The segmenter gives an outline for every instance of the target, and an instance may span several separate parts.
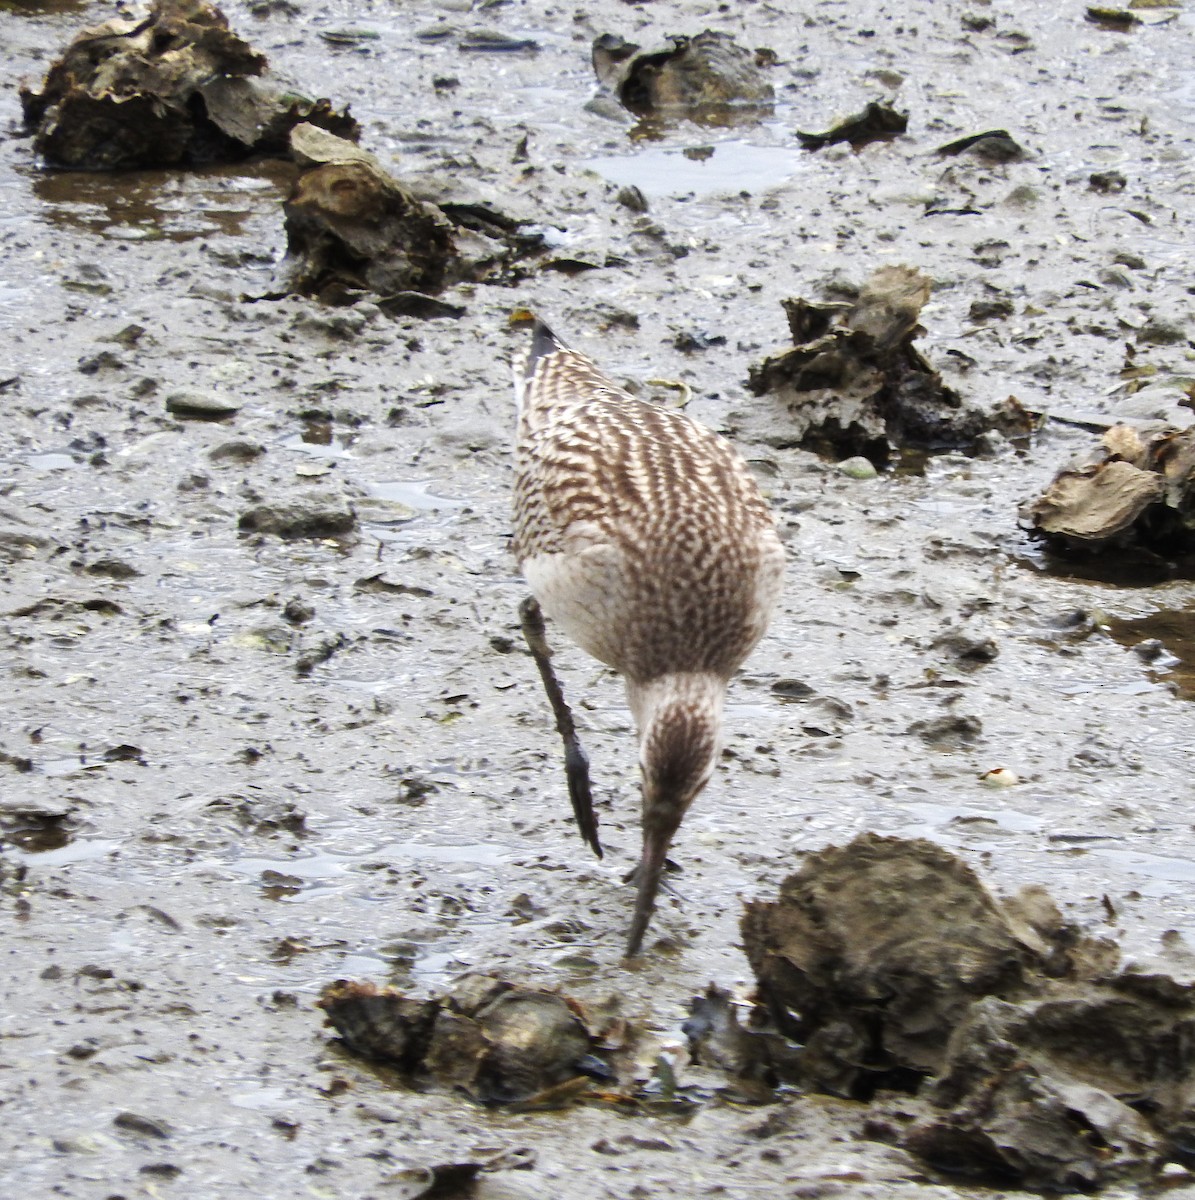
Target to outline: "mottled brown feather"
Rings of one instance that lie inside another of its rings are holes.
[[[652,914],[667,849],[688,808],[709,780],[718,759],[726,682],[763,634],[780,592],[785,558],[770,512],[745,462],[729,442],[678,412],[638,400],[610,380],[589,358],[564,346],[543,324],[537,324],[527,359],[515,372],[520,406],[516,452],[514,551],[540,605],[580,646],[624,675],[639,734],[643,795],[643,850],[636,876],[638,893],[626,953],[637,954]],[[580,800],[572,795],[578,824],[597,849],[596,828],[586,780]],[[576,758],[570,713],[563,727],[557,724]]]
[[[636,399],[605,376],[592,361],[552,340],[525,366],[516,455],[514,551],[521,564],[546,558],[556,560],[561,574],[584,548],[609,551],[595,585],[592,574],[577,568],[575,583],[563,582],[556,591],[568,593],[581,616],[560,611],[559,595],[539,596],[545,610],[591,652],[632,679],[644,680],[679,671],[709,671],[728,679],[761,636],[779,591],[784,559],[771,513],[745,463],[728,441],[678,412]],[[610,626],[601,632],[573,628],[586,625],[587,589],[613,587],[617,594],[600,596],[598,620],[608,617]]]

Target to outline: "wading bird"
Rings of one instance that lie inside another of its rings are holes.
[[[582,838],[602,857],[589,783],[588,763],[550,661],[543,612],[590,655],[622,673],[637,727],[642,785],[642,856],[634,874],[638,894],[626,954],[637,954],[655,905],[667,850],[688,808],[710,779],[720,753],[723,705],[729,678],[760,640],[781,592],[785,557],[771,514],[745,462],[728,441],[679,412],[637,399],[609,379],[589,357],[568,348],[541,321],[534,321],[529,350],[514,368],[519,410],[516,451],[514,552],[534,596],[521,605],[523,631],[541,674],[564,744],[570,798]]]

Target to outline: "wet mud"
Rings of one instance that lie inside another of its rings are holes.
[[[869,1101],[729,1080],[681,1030],[713,982],[744,1025],[754,980],[739,930],[744,901],[773,898],[799,858],[864,833],[926,839],[961,857],[999,895],[1037,884],[1083,934],[1108,938],[1139,975],[1190,978],[1194,872],[1189,783],[1195,712],[1182,690],[1190,629],[1132,635],[1120,624],[1191,608],[1193,586],[1167,555],[1097,570],[1051,554],[1018,524],[1018,510],[1113,425],[1189,419],[1192,96],[1186,9],[1139,9],[1136,21],[1109,28],[1078,7],[813,5],[806,15],[598,4],[579,13],[417,1],[410,6],[229,3],[229,27],[308,94],[350,106],[366,149],[397,182],[450,215],[499,213],[533,228],[546,249],[527,269],[451,283],[437,296],[367,294],[335,307],[278,287],[295,166],[275,161],[100,173],[45,169],[19,103],[79,30],[113,16],[94,4],[0,4],[1,553],[6,721],[0,733],[0,910],[8,968],[0,1036],[5,1195],[418,1195],[440,1186],[495,1196],[831,1195],[944,1198],[975,1194],[954,1168],[968,1079],[984,1078],[992,1058],[945,1077],[938,1156],[905,1147],[904,1092]],[[776,508],[791,560],[781,615],[730,691],[724,761],[687,822],[641,963],[621,962],[639,828],[635,752],[620,682],[566,645],[556,655],[590,755],[607,858],[596,864],[578,841],[562,786],[557,738],[519,635],[520,584],[509,556],[512,409],[507,364],[525,336],[507,324],[516,305],[539,312],[630,387],[735,436]],[[643,1032],[628,1068],[662,1103],[528,1112],[482,1106],[449,1088],[412,1091],[332,1043],[315,1002],[329,981],[350,978],[426,999],[472,971],[616,1010]],[[899,453],[870,473],[800,447],[784,406],[746,386],[750,368],[792,340],[782,301],[856,293],[879,267],[904,265],[933,280],[916,344],[949,389],[985,411],[1013,395],[1039,426],[1027,443]],[[770,113],[733,126],[636,117],[595,80],[590,49],[603,33],[651,48],[709,28],[769,57]],[[806,151],[796,131],[825,131],[883,95],[909,120],[903,135]],[[984,999],[989,1042],[1036,1038],[1037,1009],[1011,1015]],[[1154,1163],[1169,1196],[1193,1191],[1180,1152],[1163,1142]],[[1040,1183],[1024,1171],[999,1185],[1005,1196]],[[1126,1121],[1102,1135],[1110,1146],[1140,1135]]]

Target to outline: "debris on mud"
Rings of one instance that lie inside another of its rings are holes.
[[[749,903],[742,921],[745,950],[758,980],[758,1003],[774,1033],[803,1045],[782,1058],[763,1034],[741,1030],[720,1057],[724,1067],[758,1078],[769,1070],[776,1078],[867,1101],[880,1091],[917,1092],[929,1105],[905,1137],[905,1147],[939,1168],[983,1180],[1051,1190],[1090,1190],[1112,1182],[1146,1179],[1167,1161],[1194,1162],[1195,1100],[1190,1083],[1195,1062],[1195,988],[1165,976],[1119,972],[1113,943],[1084,937],[1063,919],[1043,889],[1025,888],[1013,899],[997,900],[963,862],[931,842],[868,835],[813,855],[782,884],[777,901]]]
[[[1188,553],[1195,550],[1195,425],[1182,430],[1166,425],[1151,425],[1139,430],[1124,424],[1112,426],[1102,436],[1102,456],[1096,461],[1062,469],[1038,499],[1022,511],[1032,530],[1057,550],[1097,552],[1133,547],[1163,553]]]
[[[489,1189],[483,1190],[482,1175],[514,1170],[529,1170],[535,1166],[536,1158],[535,1151],[528,1147],[519,1147],[512,1150],[499,1152],[477,1161],[461,1161],[435,1164],[424,1167],[405,1168],[384,1178],[386,1200],[468,1200],[472,1197],[492,1194]],[[507,1189],[494,1189],[492,1195],[522,1195]]]
[[[845,118],[823,133],[796,132],[802,148],[812,151],[819,150],[828,145],[845,142],[858,149],[874,141],[888,139],[905,132],[908,125],[908,115],[883,102],[869,102],[862,111]]]
[[[297,126],[292,135],[292,153],[304,169],[285,204],[287,289],[335,303],[350,301],[363,291],[376,292],[384,309],[412,316],[460,316],[464,310],[435,300],[432,295],[456,283],[500,276],[516,258],[541,245],[538,236],[522,232],[522,223],[483,205],[423,199],[387,172],[373,155],[348,141],[306,124]]]
[[[963,153],[969,153],[990,163],[999,163],[1015,161],[1025,157],[1025,151],[1005,129],[993,129],[962,137],[937,147],[936,153],[944,157],[956,156]]]
[[[387,1193],[395,1200],[448,1200],[474,1196],[477,1177],[483,1169],[481,1163],[471,1162],[441,1164],[420,1168],[408,1168],[386,1179]]]
[[[788,409],[791,420],[787,427],[774,429],[766,437],[840,458],[862,455],[878,466],[885,465],[898,447],[938,450],[973,448],[982,435],[994,429],[1009,437],[1030,433],[1032,419],[1012,396],[991,412],[968,404],[944,383],[915,346],[920,312],[930,295],[931,279],[908,266],[887,266],[875,271],[852,301],[818,304],[797,298],[782,301],[795,345],[750,369],[749,386],[756,395],[775,394]]]
[[[602,34],[593,43],[592,60],[599,81],[616,95],[623,107],[637,116],[684,117],[706,125],[724,125],[763,118],[771,109],[774,93],[754,54],[723,33],[707,30],[693,37],[671,36],[662,47],[642,52],[640,46],[613,34]]]
[[[1085,16],[1088,21],[1103,28],[1114,30],[1118,32],[1127,32],[1140,22],[1138,16],[1129,10],[1103,6],[1088,6],[1085,12]]]
[[[251,154],[285,155],[289,130],[300,121],[316,124],[353,138],[359,129],[347,111],[336,112],[328,100],[302,98],[268,73],[266,58],[233,32],[220,9],[201,0],[155,0],[146,16],[118,17],[80,32],[47,74],[40,91],[23,87],[20,93],[26,127],[33,130],[35,150],[52,166],[97,170],[239,160]]]
[[[71,842],[79,823],[77,811],[71,806],[53,807],[17,803],[0,806],[0,846],[6,841],[27,851],[43,851],[61,848]],[[19,772],[26,773],[33,770],[32,760],[0,751],[0,762],[14,767]]]
[[[591,1026],[580,1004],[558,993],[525,988],[497,978],[473,974],[458,981],[452,993],[436,999],[414,1000],[392,989],[380,989],[370,984],[341,980],[326,987],[318,1003],[349,1048],[367,1058],[393,1065],[414,1081],[430,1079],[461,1090],[482,1103],[547,1107],[565,1103],[587,1088],[589,1081],[615,1078],[607,1058],[611,1048]]]
[[[807,1081],[802,1068],[804,1050],[775,1030],[759,1030],[743,1026],[733,1005],[731,993],[710,983],[705,993],[690,1001],[690,1015],[681,1029],[688,1040],[690,1058],[693,1063],[722,1070],[732,1078],[756,1087],[747,1094],[758,1103],[762,1097],[758,1086],[772,1088],[783,1082],[794,1083]]]

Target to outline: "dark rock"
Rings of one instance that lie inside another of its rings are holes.
[[[672,36],[661,47],[640,53],[641,47],[609,33],[595,39],[591,56],[599,80],[614,92],[623,106],[638,116],[682,117],[712,125],[723,125],[743,120],[757,120],[770,112],[774,93],[751,51],[738,45],[729,34],[707,30],[693,37]]]
[[[951,713],[939,717],[916,721],[909,726],[908,732],[919,736],[930,745],[940,748],[958,748],[975,740],[982,732],[982,722],[975,716]]]
[[[217,393],[190,391],[179,391],[166,397],[165,406],[168,412],[182,419],[218,421],[226,419],[240,411],[240,405],[234,401]]]
[[[1022,148],[1005,129],[994,129],[960,138],[938,147],[936,151],[939,155],[954,156],[967,152],[988,162],[999,163],[1019,160],[1025,156]]]
[[[426,199],[385,171],[373,156],[350,142],[302,124],[292,132],[293,153],[304,168],[284,205],[287,238],[286,291],[317,295],[329,302],[353,301],[363,290],[378,294],[378,306],[392,314],[425,317],[458,317],[465,309],[433,298],[435,294],[454,284],[504,274],[516,259],[539,251],[543,238],[523,231],[523,224],[485,204]]]
[[[752,431],[771,442],[799,446],[839,458],[861,455],[882,467],[899,446],[932,450],[972,448],[979,436],[993,428],[1009,436],[1029,433],[1032,419],[1013,398],[989,412],[970,405],[945,384],[913,344],[922,307],[930,296],[931,280],[910,267],[894,266],[878,269],[851,301],[817,304],[797,298],[784,301],[794,346],[751,368],[748,384],[757,395],[772,393],[786,406],[790,419],[785,427],[768,418],[768,431]]]
[[[1189,991],[1168,981],[1158,990],[1148,977],[1123,976],[1107,985],[1093,986],[1083,994],[1050,996],[1032,1003],[1011,1004],[992,998],[977,1004],[952,1036],[945,1069],[929,1091],[929,1100],[943,1112],[917,1124],[908,1135],[905,1145],[937,1166],[985,1179],[1000,1179],[1037,1189],[1087,1191],[1113,1182],[1145,1179],[1174,1152],[1164,1131],[1192,1129],[1192,1079],[1195,1013]]]
[[[832,847],[810,856],[800,870],[783,882],[776,902],[748,902],[742,922],[744,947],[759,984],[759,997],[778,1031],[805,1044],[804,1073],[819,1087],[840,1095],[869,1096],[877,1086],[911,1086],[943,1067],[949,1037],[975,1000],[991,994],[1008,998],[1024,994],[1030,973],[1045,970],[1054,950],[1036,929],[1003,908],[962,861],[932,843],[866,834],[844,848]]]
[[[40,91],[21,89],[25,125],[35,131],[34,148],[52,165],[89,169],[114,169],[240,159],[251,153],[283,154],[289,129],[304,120],[355,138],[359,129],[348,113],[335,113],[327,100],[303,100],[282,84],[265,78],[266,59],[230,30],[223,12],[202,0],[155,0],[146,17],[116,18],[81,32],[49,71]]]
[[[170,1137],[172,1131],[166,1123],[139,1114],[125,1111],[118,1113],[113,1120],[114,1125],[119,1129],[159,1139],[166,1139]]]
[[[996,297],[996,298],[977,300],[970,305],[969,318],[974,321],[982,321],[992,319],[1003,319],[1012,315],[1014,311],[1014,306],[1011,300],[1005,297]]]
[[[998,657],[999,648],[994,639],[989,635],[958,630],[952,630],[938,637],[933,644],[935,648],[942,650],[957,659],[972,663],[986,663],[994,661]]]
[[[239,528],[245,532],[274,535],[286,539],[338,537],[354,532],[357,522],[355,511],[343,497],[313,497],[287,502],[260,504],[246,511],[239,520]]]
[[[327,987],[318,1003],[347,1044],[359,1054],[395,1064],[411,1076],[430,1076],[442,1084],[459,1088],[483,1103],[525,1102],[570,1081],[589,1077],[612,1078],[612,1072],[600,1056],[601,1042],[589,1028],[579,1005],[558,993],[524,988],[502,980],[483,976],[465,976],[444,998],[416,1001],[392,990],[341,980]]]
[[[989,1185],[1086,1192],[1111,1184],[1134,1185],[1153,1180],[1163,1163],[1195,1164],[1195,987],[1163,975],[1118,971],[1115,943],[1083,937],[1064,921],[1043,889],[1027,888],[1010,900],[996,900],[960,860],[930,843],[869,835],[813,855],[783,883],[776,901],[749,903],[742,922],[744,943],[773,1032],[804,1044],[762,1057],[764,1022],[753,1018],[747,1030],[712,1008],[713,991],[693,1019],[704,1061],[759,1078],[762,1064],[779,1079],[865,1099],[881,1088],[920,1092],[900,1107],[904,1130],[884,1120],[868,1122],[872,1137],[902,1144],[937,1169]]]
[[[1093,172],[1089,177],[1088,182],[1091,190],[1105,194],[1122,192],[1127,186],[1127,179],[1121,172],[1113,170],[1101,172]]]

